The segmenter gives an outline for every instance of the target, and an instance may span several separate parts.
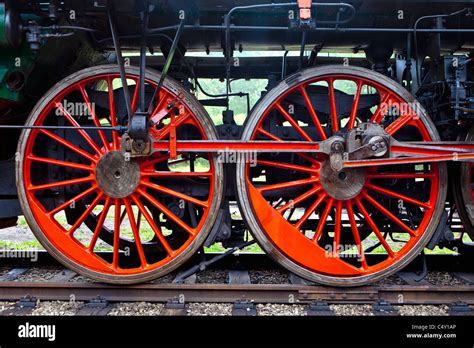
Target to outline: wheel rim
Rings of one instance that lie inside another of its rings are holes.
[[[434,231],[441,213],[446,193],[443,165],[436,164],[430,165],[358,169],[348,172],[343,180],[327,172],[327,163],[321,163],[311,154],[295,154],[289,157],[281,153],[268,156],[259,155],[256,167],[251,168],[249,163],[239,164],[237,175],[239,195],[239,200],[244,216],[254,235],[267,252],[292,271],[311,280],[332,285],[358,285],[373,281],[394,272],[402,267],[420,252]],[[414,104],[406,110],[406,105],[414,100],[389,79],[364,69],[329,67],[307,71],[298,78],[286,80],[295,82],[283,82],[266,96],[256,108],[244,130],[243,140],[280,140],[287,134],[285,140],[320,141],[351,128],[359,122],[383,123],[389,133],[398,138],[413,138],[413,131],[417,130],[416,140],[437,140],[437,132],[418,105]],[[322,112],[316,108],[317,98],[311,99],[308,92],[319,88],[326,83],[327,110]],[[401,111],[399,117],[389,123],[380,104],[389,104]],[[352,81],[354,93],[346,98],[337,87],[338,81]],[[369,110],[371,96],[364,96],[364,86],[369,86],[377,105]],[[307,111],[303,117],[300,109],[290,114],[291,105],[298,106],[298,98]],[[403,202],[401,208],[405,213],[393,211],[393,203],[399,200]],[[350,108],[344,107],[339,99],[353,99]],[[365,254],[373,250],[380,254],[368,261]],[[402,186],[411,187],[415,194],[408,189],[400,190]],[[415,196],[423,191],[424,199]]]
[[[178,166],[169,160],[169,155],[161,153],[142,159],[127,159],[120,151],[120,137],[115,133],[107,135],[105,131],[84,131],[77,129],[71,131],[29,130],[23,133],[20,143],[18,172],[19,194],[27,220],[41,243],[62,262],[88,276],[102,281],[124,283],[145,281],[164,275],[177,267],[198,250],[212,227],[221,200],[222,184],[222,168],[213,155],[205,154],[197,159],[201,165],[197,169],[187,158],[188,154],[180,154]],[[121,78],[115,67],[89,69],[60,84],[40,102],[28,121],[29,125],[50,125],[55,122],[65,122],[67,126],[90,125],[94,126],[107,125],[115,126],[125,118],[118,104],[118,89],[114,87]],[[171,101],[177,101],[176,107],[179,111],[176,120],[178,138],[186,137],[183,128],[195,139],[216,139],[215,130],[207,115],[191,96],[173,81],[166,81],[151,118],[159,124],[150,131],[153,137],[165,141],[169,136],[169,123],[163,111]],[[81,97],[85,109],[90,112],[88,121],[65,110],[66,100],[76,100]],[[59,159],[44,150],[45,139],[59,148],[71,160]],[[181,181],[199,184],[202,193],[183,192],[178,186]],[[74,221],[65,221],[66,211],[74,209],[76,205],[85,207]],[[99,109],[103,105],[89,94],[101,86],[103,90],[93,96],[105,98],[110,112]],[[59,180],[43,174],[60,168],[69,176]],[[154,88],[160,76],[151,72],[146,82],[148,88]],[[102,237],[104,227],[112,231],[113,239],[108,246]],[[138,69],[129,69],[127,79],[138,82]],[[95,228],[87,230],[85,220],[93,216],[97,222]],[[132,250],[123,250],[119,244],[124,241],[136,247]],[[135,87],[132,109],[136,109],[138,94]],[[53,121],[56,110],[60,110],[61,121]],[[147,246],[152,245],[154,253],[149,252]],[[107,256],[100,251],[111,251]],[[99,110],[94,110],[98,103]]]
[[[474,191],[473,187],[474,179],[473,173],[474,169],[474,163],[464,162],[466,163],[453,164],[453,172],[455,175],[453,179],[454,199],[459,216],[465,230],[471,239],[474,239]],[[473,141],[474,137],[474,128],[472,126],[464,140],[465,141]]]

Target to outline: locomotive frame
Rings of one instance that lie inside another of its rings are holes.
[[[99,49],[113,48],[112,65],[100,65],[77,72],[79,63],[72,64],[74,72],[49,90],[32,110],[11,102],[27,85],[26,72],[16,68],[6,74],[12,95],[4,99],[3,113],[19,112],[2,129],[10,134],[22,129],[14,162],[21,209],[39,240],[61,262],[81,273],[108,283],[132,283],[156,278],[181,265],[203,245],[219,241],[230,247],[248,245],[243,232],[248,228],[263,249],[285,267],[307,279],[330,285],[345,286],[361,285],[378,280],[404,267],[428,245],[465,246],[462,235],[453,242],[447,224],[446,201],[454,203],[468,235],[474,236],[473,226],[470,163],[474,157],[471,126],[474,106],[471,13],[468,2],[439,3],[447,12],[425,12],[417,1],[406,1],[401,5],[417,9],[406,27],[404,19],[392,27],[358,27],[368,6],[382,6],[377,1],[258,3],[244,1],[239,5],[223,4],[223,24],[200,24],[201,4],[160,1],[130,1],[120,4],[113,1],[78,2],[72,1],[51,1],[45,11],[37,1],[7,2],[4,41],[11,48],[27,46],[40,57],[45,40],[66,40],[79,32],[96,62]],[[259,69],[242,69],[234,51],[243,49],[243,43],[262,46],[267,38],[246,39],[250,33],[270,33],[268,41],[300,54],[289,59],[286,52],[275,69],[275,60],[261,63],[270,73],[268,91],[252,110],[244,126],[237,126],[228,100],[233,96],[243,97],[245,93],[232,93],[231,82],[234,78],[261,76]],[[191,78],[199,90],[201,76],[220,77],[226,81],[226,92],[205,104],[225,107],[222,126],[214,127],[202,106],[186,88]],[[347,39],[353,51],[365,51],[365,58],[355,59],[357,68],[344,58],[340,65],[327,65],[317,57],[327,44],[332,51],[348,50],[337,38],[352,35]],[[214,49],[219,41],[224,57],[218,75],[213,65],[201,67],[198,59],[188,61],[185,50]],[[255,169],[245,162],[223,165],[217,154],[228,153],[259,153]],[[147,49],[159,44],[164,57],[157,59],[161,74],[149,71]],[[68,97],[85,104],[86,117],[69,112],[63,105]],[[123,48],[138,50],[138,68],[129,68],[123,56]],[[94,251],[98,242],[112,246],[112,259],[99,259]],[[75,233],[84,224],[92,233],[88,244],[74,238]],[[259,13],[274,10],[267,18],[238,18],[239,13]],[[230,201],[236,201],[244,219],[232,219]],[[140,226],[146,223],[153,234],[148,241],[142,241]],[[120,231],[124,218],[130,227],[131,238],[121,238]],[[20,214],[16,198],[4,203],[17,208],[17,214],[6,213],[5,222]],[[133,30],[126,30],[119,24],[132,12]],[[338,80],[354,86],[352,95],[337,86]],[[448,198],[447,163],[452,174],[453,187]],[[115,208],[111,228],[104,227],[111,207]],[[66,15],[79,11],[81,19],[72,24]],[[184,172],[171,169],[178,162],[190,166]],[[176,14],[180,23],[168,25],[170,12]],[[379,247],[384,252],[369,259],[365,256]],[[64,211],[66,222],[55,221],[55,215]],[[404,9],[398,9],[392,16],[404,17]],[[287,47],[275,33],[286,35]],[[309,44],[313,46],[310,56],[304,54]],[[152,21],[161,22],[159,27],[149,28]],[[207,170],[195,170],[198,162]],[[394,41],[380,39],[383,33]],[[21,113],[30,113],[26,123]],[[238,181],[230,184],[233,172]],[[256,25],[259,20],[273,24]],[[168,77],[171,73],[181,84]]]

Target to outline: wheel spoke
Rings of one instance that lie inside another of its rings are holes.
[[[102,150],[100,149],[96,143],[85,130],[81,129],[81,125],[67,112],[61,104],[62,103],[56,103],[56,107],[63,115],[72,125],[73,127],[77,127],[76,129],[78,132],[89,145],[97,154],[101,154]]]
[[[305,87],[301,86],[299,90],[303,97],[304,98],[307,109],[309,112],[313,122],[321,138],[321,140],[326,140],[327,138],[323,128],[322,127],[319,119],[308,95]]]
[[[342,210],[343,202],[341,201],[337,201],[335,205],[335,216],[334,235],[333,252],[334,256],[339,256],[339,251],[341,235],[342,219]]]
[[[47,184],[32,186],[29,187],[28,190],[33,191],[38,191],[45,190],[62,187],[82,184],[92,182],[95,180],[94,176],[89,176],[87,177],[80,178],[78,179],[74,179],[56,182]]]
[[[141,210],[138,210],[137,214],[137,218],[136,227],[138,231],[140,231],[142,216],[142,214]]]
[[[153,169],[155,165],[160,164],[164,162],[169,160],[169,155],[164,155],[150,160],[146,160],[148,161],[144,163],[144,166],[148,167]]]
[[[361,240],[360,235],[357,224],[355,219],[355,215],[353,209],[352,202],[350,201],[346,201],[346,208],[350,223],[351,227],[352,234],[357,248],[360,259],[361,264],[363,269],[367,271],[368,267],[367,261],[365,257],[364,250]]]
[[[258,132],[264,135],[270,139],[276,141],[282,141],[282,139],[275,135],[267,131],[261,127],[257,128],[257,130]]]
[[[78,219],[74,224],[67,232],[70,236],[72,236],[80,226],[84,223],[85,219],[89,216],[102,199],[104,194],[100,193]]]
[[[280,113],[291,125],[303,139],[304,140],[311,142],[313,141],[298,123],[281,105],[280,103],[277,103],[276,106],[277,109]]]
[[[95,163],[97,162],[97,159],[89,153],[85,151],[74,145],[68,141],[45,129],[41,129],[40,132],[51,138],[57,142],[87,159],[92,162]]]
[[[99,216],[99,218],[90,243],[88,249],[91,252],[93,252],[96,245],[98,239],[101,233],[104,226],[105,218],[106,220],[109,211],[112,204],[112,199],[108,197],[107,197],[102,211]]]
[[[434,174],[428,173],[375,173],[373,174],[369,174],[368,173],[367,178],[372,179],[432,179],[434,176]]]
[[[334,198],[331,197],[328,201],[326,207],[324,211],[320,217],[318,225],[315,231],[314,237],[312,239],[316,244],[322,235],[325,224],[328,218],[333,206],[334,202]]]
[[[164,248],[166,250],[168,257],[172,257],[175,253],[171,248],[169,244],[163,234],[160,228],[155,222],[154,220],[148,212],[145,207],[135,195],[132,195],[131,198],[141,213],[143,215],[154,232],[155,236],[157,237],[161,244]]]
[[[315,183],[319,181],[317,178],[308,178],[310,179],[305,179],[288,182],[271,185],[259,187],[256,189],[261,193],[268,192],[278,190],[286,189],[300,186],[307,185]]]
[[[64,203],[51,211],[48,214],[51,218],[58,213],[74,205],[81,200],[85,198],[97,190],[97,186],[93,185],[92,187],[69,200]]]
[[[167,103],[166,93],[162,93],[165,95],[160,95],[159,97],[159,101],[158,103],[152,112],[150,118],[152,122],[156,124],[160,121],[162,117],[169,113],[168,107],[165,111],[164,108],[164,104]]]
[[[195,229],[192,228],[185,223],[178,217],[175,215],[168,209],[145,191],[141,189],[138,189],[137,192],[147,199],[150,203],[158,209],[170,219],[175,222],[175,223],[186,231],[193,237],[196,233]]]
[[[110,110],[110,122],[112,127],[114,127],[118,126],[116,111],[115,105],[113,83],[113,78],[109,76],[107,79],[108,87],[109,106]],[[112,134],[113,144],[113,148],[117,150],[120,146],[120,141],[119,136],[117,132],[113,131]]]
[[[362,204],[362,203],[359,198],[355,198],[355,201],[358,208],[371,228],[382,245],[387,252],[390,258],[396,257],[395,256],[395,255],[391,248],[372,219],[367,211]]]
[[[156,171],[154,172],[142,171],[142,176],[149,177],[165,177],[163,178],[170,177],[182,178],[191,177],[203,177],[201,178],[208,177],[212,177],[213,173],[209,171],[210,172],[184,172],[162,171]]]
[[[69,162],[47,158],[40,157],[32,155],[30,155],[26,157],[28,160],[40,163],[48,164],[57,166],[70,168],[85,171],[92,172],[94,171],[94,167],[89,165],[85,165],[71,162]]]
[[[363,85],[363,81],[359,80],[357,84],[357,89],[356,94],[354,98],[353,105],[349,120],[347,125],[347,129],[351,129],[354,128],[358,110],[359,106],[361,93]]]
[[[283,169],[287,169],[289,170],[303,172],[313,174],[317,174],[319,170],[315,169],[306,167],[292,164],[283,163],[264,160],[258,160],[257,163],[259,165],[269,167],[273,167]]]
[[[135,242],[142,267],[146,267],[147,263],[140,237],[138,228],[135,219],[132,207],[128,199],[124,199],[125,210],[127,213],[130,223]]]
[[[99,118],[98,118],[91,101],[89,96],[86,90],[84,85],[80,85],[79,88],[81,94],[87,106],[89,114],[96,128],[97,127],[102,127]],[[105,148],[105,149],[109,150],[110,148],[109,143],[107,139],[103,130],[98,130],[98,133],[101,140]]]
[[[139,89],[139,83],[138,79],[134,79],[136,78],[132,79],[135,81],[135,87],[134,94],[132,99],[132,103],[131,107],[133,112],[136,112],[138,104],[139,96],[140,87]],[[146,110],[141,110],[144,111]]]
[[[331,114],[331,119],[332,129],[333,135],[339,131],[339,122],[337,113],[336,100],[334,88],[334,79],[330,77],[327,81],[328,85]]]
[[[385,131],[389,134],[393,136],[396,133],[402,128],[413,120],[414,116],[415,115],[403,115],[398,118],[385,129]]]
[[[114,202],[114,227],[113,238],[114,236],[113,245],[113,268],[118,270],[119,266],[119,249],[120,235],[121,223],[120,219],[121,213],[121,203],[119,199],[115,199]]]
[[[388,103],[390,98],[390,94],[389,93],[385,93],[379,92],[379,94],[381,98],[380,103],[377,108],[370,120],[370,122],[380,124],[388,109]]]
[[[327,197],[327,194],[323,193],[322,193],[316,201],[307,209],[306,210],[304,214],[298,221],[294,226],[298,229],[301,230],[301,229],[304,224],[315,211]]]
[[[271,140],[278,141],[282,141],[282,139],[275,135],[274,135],[271,133],[260,127],[256,130],[260,133],[266,136]],[[315,164],[318,163],[315,159],[304,153],[296,153],[296,155],[297,155],[311,163]]]
[[[395,223],[405,231],[412,237],[416,237],[416,232],[411,229],[399,219],[384,207],[373,199],[372,197],[367,194],[363,194],[363,197],[381,213],[383,214]]]
[[[124,221],[126,216],[127,216],[127,212],[126,209],[124,209],[121,214],[120,219],[120,225],[122,225]]]
[[[197,205],[206,208],[208,208],[208,202],[199,200],[187,195],[165,187],[148,182],[144,181],[143,180],[142,185],[156,191],[163,193],[167,195],[172,196],[177,198]]]
[[[175,122],[174,122],[176,129],[183,124],[192,117],[190,113],[186,113],[184,114],[179,116],[175,118]],[[170,131],[170,125],[168,124],[162,129],[158,131],[156,137],[155,136],[157,142],[158,141],[165,139],[164,138],[169,135]]]
[[[428,209],[431,209],[431,205],[429,203],[425,203],[409,197],[402,194],[398,193],[392,191],[373,184],[368,183],[365,187],[369,190],[372,190],[384,195],[392,197],[397,199],[402,200],[408,203]]]
[[[304,201],[313,195],[319,192],[322,188],[321,186],[317,186],[308,191],[294,199],[290,200],[288,203],[281,207],[276,210],[281,214],[285,213],[284,212],[292,207],[294,207],[298,204]]]

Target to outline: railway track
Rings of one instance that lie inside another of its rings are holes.
[[[441,255],[431,255],[426,257],[426,263],[430,271],[423,280],[418,274],[416,261],[412,266],[388,280],[364,287],[338,288],[314,285],[282,270],[263,255],[247,255],[233,256],[220,262],[207,271],[207,278],[200,273],[187,278],[181,283],[175,283],[181,273],[177,273],[161,281],[131,286],[117,286],[94,282],[79,276],[74,272],[60,268],[46,254],[40,254],[33,270],[39,279],[33,280],[27,275],[31,270],[31,260],[6,260],[7,268],[0,277],[0,301],[16,302],[16,304],[4,310],[1,315],[22,315],[32,313],[39,303],[46,301],[82,302],[76,314],[83,315],[105,315],[118,303],[158,303],[164,305],[161,311],[163,315],[186,315],[190,304],[195,303],[215,303],[232,305],[234,315],[254,315],[256,304],[294,305],[303,306],[307,315],[333,315],[332,305],[371,305],[374,314],[398,314],[397,306],[428,305],[446,305],[450,314],[471,315],[474,304],[474,272],[469,270],[473,257]],[[272,284],[275,280],[268,281],[268,276],[275,275],[289,279],[283,284]],[[41,279],[42,272],[49,275]],[[445,278],[441,283],[437,277]],[[260,274],[260,280],[254,274]]]

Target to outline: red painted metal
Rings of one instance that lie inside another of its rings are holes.
[[[96,180],[96,169],[100,159],[111,151],[120,151],[121,139],[115,131],[108,139],[103,131],[97,131],[97,136],[77,128],[77,133],[90,147],[92,153],[59,133],[41,129],[32,130],[27,140],[23,174],[27,197],[35,222],[40,228],[45,237],[55,248],[72,262],[92,271],[111,276],[132,275],[142,274],[165,266],[189,247],[199,233],[208,215],[214,190],[214,169],[213,160],[209,161],[209,170],[203,173],[157,169],[158,164],[167,163],[172,155],[154,155],[148,158],[139,158],[140,182],[135,192],[128,197],[120,198],[109,197],[99,187]],[[80,118],[76,118],[65,110],[60,104],[73,93],[79,92],[88,108],[93,124],[98,126],[107,120],[112,127],[118,124],[113,89],[113,82],[121,77],[117,74],[103,74],[88,78],[67,87],[44,107],[35,124],[40,127],[55,113],[56,107],[72,126],[80,127]],[[189,226],[187,222],[178,217],[153,195],[155,192],[170,198],[187,201],[200,207],[202,211],[195,227]],[[200,200],[177,191],[167,186],[170,181],[159,181],[178,177],[200,178],[202,184],[207,185],[209,191],[208,200]],[[168,134],[175,135],[178,127],[184,124],[194,124],[204,141],[208,139],[199,122],[186,105],[178,102],[177,106],[184,110],[184,115],[179,115],[173,123],[174,127],[166,126],[159,130],[151,129],[154,137],[163,139]],[[105,118],[100,118],[95,112],[85,86],[104,82],[108,87],[108,96],[110,112]],[[45,147],[45,138],[64,147],[65,151],[70,151],[80,157],[81,164],[37,155],[38,148]],[[148,260],[144,250],[143,232],[140,228],[143,217],[166,254],[160,259]],[[63,188],[68,186],[79,187],[79,193],[62,203],[58,202],[52,208],[44,204],[41,194],[53,189]],[[59,181],[51,176],[42,183],[38,183],[33,167],[39,164],[48,166],[54,169],[60,167],[69,169],[75,178]],[[186,238],[178,245],[171,245],[167,238],[162,224],[163,218],[157,218],[152,211],[156,211],[188,233]],[[124,266],[120,261],[121,252],[119,245],[121,238],[130,238],[135,245],[138,255],[138,265]],[[97,255],[97,248],[103,228],[112,228],[113,236],[112,250],[114,259],[109,262]],[[158,123],[163,117],[163,110],[170,101],[178,99],[175,94],[163,87],[160,93],[160,102],[150,118]],[[68,226],[64,221],[64,211],[86,199],[85,210]],[[97,217],[97,223],[89,238],[80,237],[79,229],[83,227],[87,218],[92,216]],[[138,89],[136,87],[131,108],[136,109],[138,100]],[[128,79],[137,82],[139,76],[129,75]],[[112,227],[106,227],[108,215],[112,220]],[[147,84],[156,87],[155,81],[147,80]],[[129,232],[124,225],[130,225]]]
[[[370,167],[375,166],[394,165],[411,164],[426,163],[430,163],[452,161],[474,161],[474,153],[450,153],[452,154],[433,155],[410,157],[389,158],[375,159],[371,159],[356,161],[347,161],[343,163],[344,168]]]
[[[312,0],[298,0],[299,13],[300,19],[304,20],[308,20],[311,19],[311,10]]]
[[[384,171],[385,167],[376,165],[385,161],[410,163],[414,159],[382,159],[368,160],[370,168],[363,168],[365,179],[362,190],[354,198],[336,199],[322,186],[321,178],[322,158],[318,160],[310,153],[301,153],[305,142],[310,146],[326,138],[326,134],[334,134],[342,128],[346,131],[355,127],[358,122],[358,108],[363,88],[367,86],[376,90],[380,97],[380,103],[370,120],[380,124],[388,109],[385,104],[398,105],[406,104],[399,95],[374,80],[341,74],[322,77],[303,82],[290,88],[274,102],[263,115],[256,127],[252,138],[255,142],[262,134],[276,143],[282,140],[264,125],[266,118],[276,113],[291,126],[299,136],[301,145],[293,150],[297,156],[308,160],[305,165],[289,162],[287,157],[258,158],[257,169],[276,168],[280,171],[271,183],[262,183],[261,179],[253,181],[251,175],[256,169],[247,165],[247,183],[250,203],[256,219],[271,243],[290,260],[312,272],[333,277],[355,277],[369,275],[384,270],[398,262],[416,245],[425,232],[437,205],[439,173],[436,162],[424,167],[423,173],[414,167],[401,167],[397,170]],[[320,139],[312,139],[299,129],[298,122],[289,120],[287,111],[282,107],[286,98],[298,92],[305,101],[309,114]],[[395,121],[385,129],[395,138],[406,126],[415,127],[423,141],[428,144],[434,140],[420,118],[408,106]],[[330,107],[329,123],[322,122],[307,95],[306,87],[319,82],[327,82]],[[354,96],[354,103],[347,120],[342,121],[338,112],[334,82],[339,80],[354,81],[357,87]],[[388,198],[419,209],[420,221],[412,226],[401,220],[385,203]],[[395,180],[413,184],[420,180],[426,182],[425,197],[415,197],[391,189],[384,184]],[[409,149],[417,155],[432,155],[431,150],[439,156],[444,156],[452,150],[439,143],[433,144],[430,150],[415,148],[418,144],[397,143],[392,150],[401,152]],[[380,243],[380,252],[385,254],[386,258],[374,264],[368,264],[364,253],[367,248],[368,230],[374,241]],[[301,188],[297,197],[277,203],[278,198],[267,198],[267,193],[291,187]],[[401,246],[390,239],[388,229],[393,229],[405,239]],[[472,144],[460,150],[459,156],[471,156]],[[298,173],[298,179],[289,182],[283,171]],[[353,248],[349,253],[344,248],[348,238],[352,238]],[[363,165],[365,161],[348,161],[348,167]],[[251,146],[235,145],[238,149],[256,147],[256,143]],[[350,253],[355,253],[358,262],[351,261]],[[266,143],[264,148],[273,146]]]
[[[319,151],[319,143],[315,142],[296,142],[274,141],[255,141],[251,142],[235,141],[203,141],[184,140],[176,142],[176,150],[178,153],[183,152],[248,152],[300,152],[315,153]],[[153,141],[153,149],[156,151],[170,151],[170,146],[169,141]]]

